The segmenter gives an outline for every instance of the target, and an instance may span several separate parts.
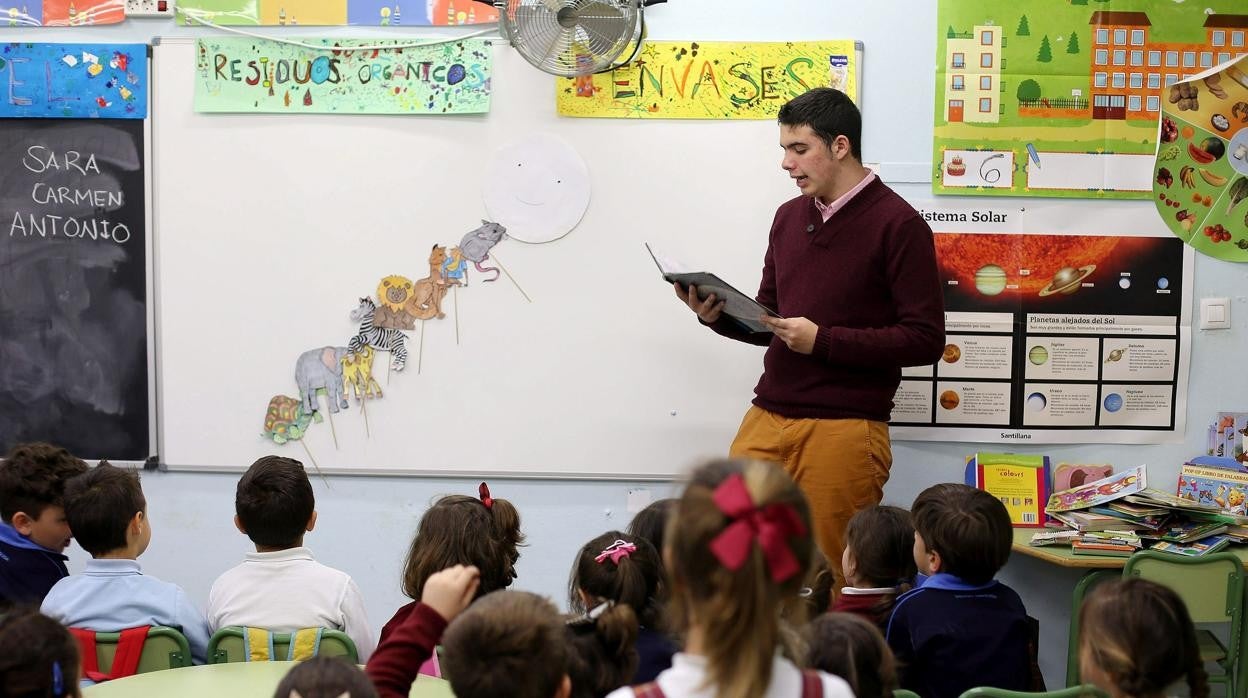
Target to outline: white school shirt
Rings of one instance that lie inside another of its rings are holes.
[[[285,634],[306,627],[323,627],[342,630],[356,645],[360,663],[365,663],[376,646],[376,640],[371,631],[361,593],[348,574],[317,562],[307,547],[297,547],[280,551],[246,554],[244,562],[222,574],[214,583],[209,594],[207,620],[213,632],[225,626],[251,626]]]
[[[701,688],[706,676],[706,657],[680,653],[673,655],[672,667],[660,673],[656,680],[658,686],[667,698],[716,698],[715,687]],[[771,680],[762,698],[800,698],[802,690],[801,671],[789,660],[777,656],[773,661]],[[822,672],[817,672],[822,680],[824,698],[855,698],[852,690],[842,678]],[[635,694],[631,687],[622,687],[608,694],[606,698],[634,698]]]

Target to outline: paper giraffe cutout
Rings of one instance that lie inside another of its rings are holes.
[[[353,393],[357,402],[368,398],[382,398],[382,389],[372,375],[372,368],[375,352],[371,346],[365,346],[357,353],[350,353],[341,359],[346,394]]]

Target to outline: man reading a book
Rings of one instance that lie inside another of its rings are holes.
[[[757,302],[782,316],[761,318],[771,332],[751,332],[723,313],[723,299],[699,296],[696,287],[676,287],[676,294],[714,331],[732,339],[768,347],[755,397],[729,452],[735,457],[750,457],[781,463],[810,499],[817,543],[835,570],[839,586],[846,524],[857,509],[879,503],[892,461],[888,422],[902,367],[933,364],[941,358],[945,343],[943,302],[931,230],[919,214],[860,162],[861,114],[842,91],[818,87],[786,103],[779,112],[782,165],[802,194],[778,207],[770,232]]]

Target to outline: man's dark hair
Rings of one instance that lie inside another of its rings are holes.
[[[16,514],[22,512],[37,520],[45,508],[62,504],[65,483],[68,479],[86,472],[88,467],[85,462],[69,453],[66,449],[42,442],[16,444],[4,457],[4,462],[0,466],[0,511],[5,523],[11,525]]]
[[[551,698],[559,688],[566,673],[567,650],[564,625],[551,601],[528,592],[514,591],[499,591],[487,595],[475,602],[449,625],[443,637],[446,653],[442,667],[455,695],[461,698],[493,698],[497,696],[509,696],[513,698]]]
[[[304,534],[315,507],[314,493],[303,465],[297,460],[276,456],[266,456],[257,460],[244,474],[237,485],[235,505],[238,517],[249,538],[258,545],[276,548],[293,548]]]
[[[146,504],[137,473],[111,465],[103,460],[98,466],[70,480],[65,484],[64,507],[68,522],[75,538],[83,549],[95,556],[125,547],[127,543],[127,529],[136,512],[146,512]]]
[[[954,575],[972,584],[985,584],[1006,564],[1013,540],[1010,517],[1003,503],[988,493],[963,484],[943,483],[927,488],[914,501],[911,514],[914,527],[929,551],[940,553],[941,571]]]
[[[791,127],[808,126],[830,147],[837,136],[843,135],[849,141],[852,156],[861,163],[861,140],[862,122],[860,110],[845,93],[830,87],[822,87],[812,89],[792,99],[781,107],[778,114],[778,123]]]

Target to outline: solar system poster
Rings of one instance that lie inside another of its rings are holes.
[[[905,369],[892,416],[893,434],[898,439],[1051,443],[1157,443],[1181,440],[1184,427],[1189,354],[1192,259],[1191,250],[1139,207],[1096,212],[1065,205],[1018,208],[962,208],[934,204],[917,207],[932,226],[946,306],[946,347],[936,365]]]

